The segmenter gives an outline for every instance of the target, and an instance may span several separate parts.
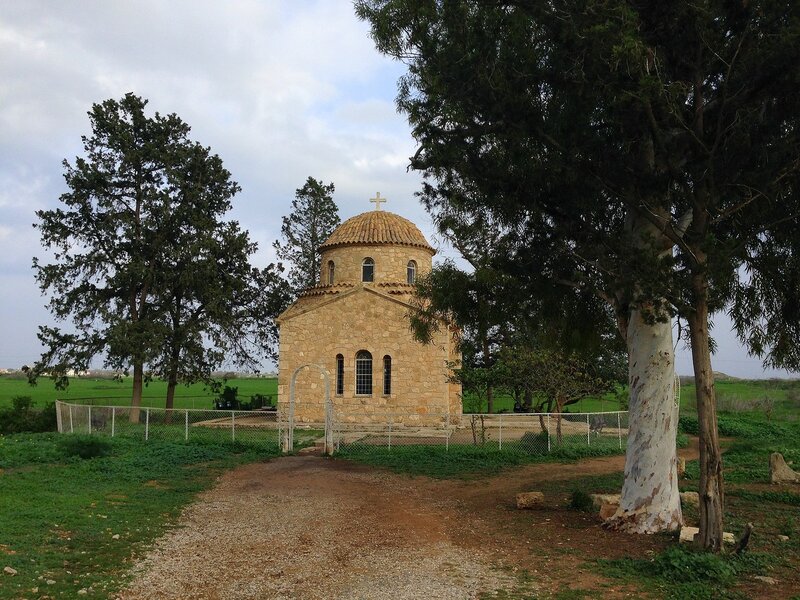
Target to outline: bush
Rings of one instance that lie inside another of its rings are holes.
[[[56,430],[56,411],[54,403],[50,403],[40,410],[32,409],[32,399],[28,396],[18,396],[12,399],[12,408],[0,409],[0,434],[4,435],[18,433],[38,433]]]
[[[589,494],[582,490],[577,489],[572,492],[570,500],[570,508],[577,510],[589,512],[593,512],[594,506],[593,502]]]
[[[58,445],[65,456],[70,457],[77,456],[83,459],[87,459],[105,456],[111,454],[112,444],[108,439],[98,436],[69,434],[59,438]]]
[[[233,387],[225,385],[223,390],[215,401],[214,404],[216,409],[221,409],[234,410],[239,409],[240,405],[238,398],[238,387]]]

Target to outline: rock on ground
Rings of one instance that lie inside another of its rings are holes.
[[[517,493],[516,497],[516,504],[518,509],[529,509],[538,507],[542,505],[544,501],[544,496],[543,492],[534,491],[530,492]]]
[[[683,526],[680,531],[680,542],[687,543],[692,543],[694,540],[694,536],[700,532],[698,527]],[[723,543],[734,544],[736,541],[734,535],[729,532],[723,532]]]
[[[776,452],[771,454],[769,459],[771,483],[775,484],[788,483],[800,483],[800,473],[795,472],[786,462],[782,454]]]

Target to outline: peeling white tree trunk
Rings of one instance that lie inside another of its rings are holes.
[[[677,455],[676,450],[677,412],[674,402],[675,374],[671,322],[648,323],[639,309],[632,310],[627,331],[630,397],[629,410],[629,428],[625,467],[625,477],[618,510],[606,523],[607,527],[633,533],[653,533],[681,528],[682,518],[677,477]]]

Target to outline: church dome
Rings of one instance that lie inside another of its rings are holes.
[[[320,247],[321,251],[344,246],[385,245],[398,245],[415,247],[424,249],[434,254],[435,250],[430,246],[418,227],[408,220],[396,214],[381,210],[373,210],[353,217],[342,223]]]

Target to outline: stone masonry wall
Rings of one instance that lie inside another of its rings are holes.
[[[337,417],[347,422],[366,423],[385,423],[390,417],[396,425],[438,425],[456,421],[461,414],[460,387],[448,382],[447,361],[457,358],[449,332],[445,330],[438,335],[432,344],[422,345],[414,340],[409,328],[406,305],[358,286],[353,292],[346,293],[318,306],[313,310],[280,322],[279,403],[288,403],[290,378],[298,366],[310,363],[322,365],[330,375],[331,395]],[[324,380],[318,371],[306,369],[299,374],[296,384],[295,419],[300,422],[322,422],[324,417]],[[355,395],[355,355],[362,349],[372,354],[372,395]],[[392,357],[392,383],[390,396],[383,395],[383,359],[386,354]],[[336,395],[336,354],[344,356],[344,394]],[[420,263],[420,255],[409,256]],[[409,257],[407,253],[404,257],[403,268]],[[354,249],[344,248],[354,255]]]
[[[418,247],[398,245],[382,245],[378,246],[344,246],[324,251],[321,256],[321,264],[320,283],[328,284],[328,262],[332,260],[335,265],[335,278],[334,283],[360,283],[362,262],[367,256],[375,260],[374,277],[374,283],[395,282],[405,283],[407,279],[407,265],[410,260],[414,260],[417,264],[417,275],[430,272],[432,264],[432,256],[429,251]]]

